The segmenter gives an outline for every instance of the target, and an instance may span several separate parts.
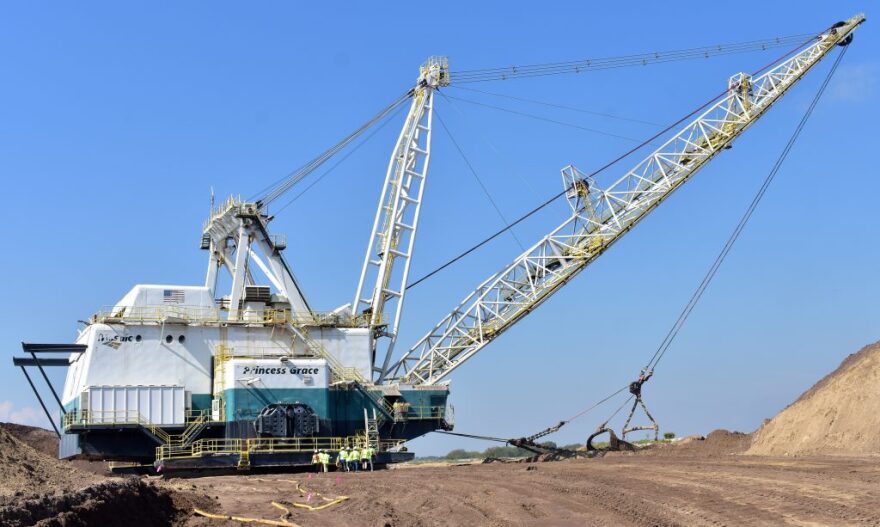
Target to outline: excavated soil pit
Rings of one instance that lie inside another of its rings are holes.
[[[99,483],[79,490],[61,494],[51,494],[15,499],[0,508],[0,525],[11,527],[28,526],[53,527],[106,526],[147,527],[172,525],[177,519],[190,514],[193,507],[214,509],[213,501],[205,497],[172,492],[135,478]]]

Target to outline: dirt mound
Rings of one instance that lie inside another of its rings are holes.
[[[54,432],[42,428],[12,423],[0,423],[0,428],[2,428],[21,441],[39,452],[51,457],[57,457],[58,449],[58,439]]]
[[[73,527],[95,525],[123,525],[127,527],[169,526],[179,518],[190,515],[193,506],[205,508],[213,506],[211,500],[169,491],[135,478],[125,480],[106,481],[71,493],[39,496],[29,499],[22,499],[0,508],[0,524],[11,527],[24,526],[46,526]]]
[[[705,438],[700,436],[692,436],[667,444],[659,444],[649,448],[639,450],[638,455],[664,456],[711,457],[717,457],[743,453],[749,448],[752,440],[752,435],[739,432],[719,429],[708,434]]]
[[[746,453],[756,455],[862,455],[869,454],[880,455],[880,414],[877,410],[880,406],[880,342],[868,346],[846,358],[836,370],[825,377],[757,431],[751,447]]]
[[[77,469],[66,463],[49,456],[29,446],[13,435],[5,427],[0,427],[0,505],[11,498],[36,493],[76,489],[101,480],[97,476]]]
[[[0,427],[19,440],[39,452],[53,459],[57,459],[58,449],[58,439],[54,432],[42,428],[12,423],[4,423],[0,422]],[[77,469],[99,475],[106,476],[110,475],[106,463],[98,461],[76,460],[65,461]]]

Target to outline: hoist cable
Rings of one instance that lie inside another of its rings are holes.
[[[468,87],[458,86],[449,86],[457,90],[462,90],[496,97],[561,109],[612,119],[658,127],[662,127],[662,124],[649,121],[621,116],[604,112],[600,112],[546,101],[500,93],[487,91]]]
[[[407,91],[384,108],[362,125],[337,143],[301,167],[280,180],[257,193],[257,197],[250,199],[264,206],[275,200],[311,173],[361,135],[367,130],[402,104],[411,97],[411,91]]]
[[[669,348],[703,294],[744,229],[773,180],[776,176],[797,140],[835,73],[848,48],[845,46],[837,57],[823,82],[781,153],[734,230],[686,305],[660,345],[644,369],[650,371],[656,369],[657,365]]]
[[[815,37],[817,33],[810,33],[752,41],[669,51],[551,63],[495,68],[450,71],[450,81],[452,85],[468,83],[493,81],[585,72],[598,70],[637,66],[712,57],[732,54],[766,50],[799,42],[808,37]]]
[[[477,182],[483,191],[490,203],[505,226],[510,226],[508,221],[498,205],[493,198],[487,187],[477,173],[473,166],[456,140],[436,108],[435,107],[434,113],[452,143],[460,155]],[[521,250],[525,250],[524,246],[513,230],[509,230],[516,243],[520,246]]]

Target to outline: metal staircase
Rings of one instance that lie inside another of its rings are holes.
[[[367,446],[368,446],[378,451],[380,442],[377,417],[375,408],[372,413],[372,418],[369,418],[369,414],[366,408],[364,410],[365,430]]]
[[[392,409],[381,392],[374,391],[369,389],[371,382],[363,376],[357,368],[343,366],[341,362],[324,348],[317,340],[311,338],[306,328],[288,323],[287,328],[303,341],[313,355],[326,360],[331,373],[331,383],[347,383],[369,399],[384,418],[393,419]]]
[[[236,468],[239,470],[249,470],[250,468],[249,450],[246,447],[239,452],[239,459]]]

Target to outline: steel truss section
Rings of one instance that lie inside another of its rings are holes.
[[[431,58],[421,68],[417,86],[413,89],[411,106],[388,165],[386,176],[352,308],[355,315],[363,313],[369,317],[374,333],[374,358],[379,337],[388,337],[382,368],[374,368],[377,373],[387,367],[397,336],[420,213],[431,154],[431,140],[434,93],[438,87],[448,85],[448,65],[445,58]]]
[[[255,285],[255,281],[250,266],[251,262],[262,271],[277,291],[287,299],[293,312],[310,314],[311,310],[300,285],[282,254],[287,245],[283,238],[270,236],[267,225],[270,218],[262,212],[259,204],[244,202],[231,198],[213,211],[203,231],[203,242],[210,255],[205,284],[215,295],[219,268],[226,267],[232,279],[229,306],[229,321],[240,320],[241,314],[239,307],[246,285]],[[260,257],[257,250],[265,257],[265,263]]]
[[[561,170],[573,214],[548,235],[530,248],[507,267],[486,280],[384,373],[389,380],[409,384],[436,384],[520,319],[542,303],[612,245],[752,124],[836,45],[846,39],[865,18],[860,15],[824,33],[794,56],[754,80],[744,73],[731,77],[727,94],[608,188],[603,191],[571,165]]]

